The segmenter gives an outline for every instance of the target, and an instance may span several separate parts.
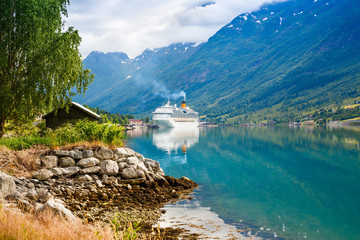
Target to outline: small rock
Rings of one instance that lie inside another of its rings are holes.
[[[160,186],[169,185],[169,184],[166,179],[162,176],[158,174],[150,173],[149,174],[159,185]]]
[[[144,161],[145,159],[143,155],[139,153],[135,152],[135,156],[141,161]]]
[[[79,149],[75,149],[75,150],[70,151],[70,157],[74,158],[75,159],[79,159],[83,158],[83,152],[78,150]]]
[[[105,193],[101,193],[101,199],[107,201],[109,200],[109,198],[107,194]]]
[[[47,155],[49,156],[45,156],[41,157],[41,166],[45,168],[52,168],[57,167],[58,163],[58,158],[57,156]]]
[[[26,183],[26,187],[30,189],[34,189],[35,187],[34,183],[28,182],[30,183]]]
[[[96,180],[95,182],[97,187],[101,188],[104,187],[104,186],[100,180]]]
[[[77,163],[76,165],[82,168],[86,168],[91,167],[98,165],[99,161],[100,162],[97,158],[91,157],[90,158],[86,158],[82,159],[78,162]]]
[[[23,185],[17,185],[16,188],[17,192],[18,192],[23,195],[25,196],[29,189],[25,186]]]
[[[101,172],[102,174],[111,175],[117,175],[119,171],[119,167],[116,161],[110,160],[105,160],[100,163]]]
[[[98,175],[94,174],[89,175],[95,180],[99,180],[100,179]]]
[[[7,194],[8,195],[4,198],[9,201],[14,201],[22,199],[22,195],[17,191],[13,192],[15,193]]]
[[[135,156],[135,151],[133,151],[133,150],[129,148],[125,148],[125,149],[127,152],[129,156]]]
[[[150,182],[154,182],[154,179],[150,176],[148,172],[145,172],[146,180],[148,180]]]
[[[125,168],[121,173],[121,177],[125,179],[130,179],[139,177],[138,176],[138,174],[134,168]]]
[[[52,172],[47,169],[42,169],[38,171],[33,174],[33,178],[35,178],[41,181],[46,180],[50,178],[54,175]]]
[[[18,208],[24,210],[22,211],[31,212],[34,208],[34,206],[27,201],[23,199],[21,199],[17,200],[17,202]]]
[[[160,167],[158,171],[156,173],[164,177],[165,175],[165,174],[162,168]]]
[[[122,158],[131,156],[125,148],[116,148],[114,151],[117,156],[118,154],[118,157]]]
[[[76,166],[74,166],[70,167],[62,168],[63,175],[70,176],[71,176],[79,172],[81,168]]]
[[[70,151],[64,150],[55,150],[54,149],[53,154],[59,157],[63,157],[72,155],[71,154]]]
[[[53,169],[49,169],[53,174],[53,176],[59,176],[64,174],[63,168],[51,168]]]
[[[104,147],[99,147],[101,148],[97,148],[94,152],[95,157],[96,157],[102,160],[109,159],[113,159],[114,155],[113,151]]]
[[[144,178],[145,179],[146,178],[145,173],[143,170],[136,170],[137,176],[137,178]]]
[[[38,194],[34,189],[30,189],[26,195],[26,197],[30,199],[31,200],[35,200],[36,202],[39,198]]]
[[[146,182],[147,181],[143,178],[137,178],[133,179],[124,179],[118,180],[118,183],[125,184],[135,185],[139,185]]]
[[[127,158],[126,162],[130,165],[132,165],[137,166],[139,163],[139,159],[136,157],[130,157],[128,158]]]
[[[119,158],[115,161],[119,163],[122,162],[126,162],[127,158],[125,157],[121,158]]]
[[[41,159],[39,158],[38,157],[35,161],[35,166],[37,169],[41,168]]]
[[[198,186],[198,184],[186,177],[182,177],[180,178],[175,180],[175,181],[178,186],[181,186],[186,189],[193,188]]]
[[[86,168],[80,170],[79,173],[80,174],[84,175],[85,174],[91,174],[98,173],[100,170],[101,169],[100,166],[96,166],[92,167]]]
[[[90,176],[86,174],[87,175],[82,175],[78,177],[77,178],[78,181],[81,182],[92,182],[93,180]]]
[[[170,194],[173,198],[178,198],[179,196],[180,195],[176,192],[177,191],[173,189]]]
[[[38,202],[34,202],[33,206],[36,213],[37,212],[38,212],[42,210],[43,206],[44,205]]]
[[[44,203],[48,201],[52,196],[51,195],[46,189],[42,188],[38,189],[36,191],[37,195],[38,193],[38,198],[40,202]]]
[[[120,171],[121,171],[126,168],[129,167],[127,163],[125,162],[118,162],[119,170]]]
[[[146,167],[144,163],[145,162],[141,162],[137,165],[137,169],[140,170],[145,171],[143,172],[148,172],[149,171]]]
[[[105,178],[103,181],[103,183],[108,185],[117,184],[118,183],[117,180],[114,176],[112,176]]]
[[[94,154],[92,150],[84,150],[82,154],[83,154],[83,158],[89,158],[94,156]]]
[[[16,185],[13,177],[10,176],[4,173],[0,172],[0,198],[3,197],[3,198],[10,194],[12,194],[16,192]]]
[[[66,167],[75,166],[75,160],[71,157],[63,157],[59,159],[59,163],[60,167]]]
[[[50,199],[43,205],[42,210],[50,209],[54,211],[56,213],[67,218],[68,220],[72,221],[76,221],[76,217],[73,215],[71,211],[66,208],[65,207],[64,205],[60,203],[55,201],[54,199]]]

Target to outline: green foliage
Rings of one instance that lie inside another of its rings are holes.
[[[30,133],[23,135],[19,135],[11,137],[0,138],[0,145],[2,145],[15,150],[27,149],[34,145],[61,146],[68,144],[80,142],[92,142],[97,141],[113,145],[120,146],[122,145],[123,133],[124,128],[109,124],[99,124],[96,122],[86,120],[82,120],[74,124],[75,125],[68,123],[54,130],[44,127],[43,124],[38,124],[38,127]]]
[[[123,235],[123,239],[130,240],[135,240],[139,237],[138,236],[137,232],[139,231],[141,227],[140,227],[138,222],[136,222],[131,225],[133,226],[128,227],[125,231]]]
[[[31,122],[27,122],[19,125],[17,121],[10,121],[5,125],[4,130],[6,132],[11,136],[11,135],[18,136],[23,136],[36,135],[38,134],[40,130],[38,126],[33,126],[35,125]]]
[[[129,240],[134,240],[138,238],[138,231],[142,228],[138,225],[141,224],[137,221],[131,223],[127,217],[126,215],[125,217],[125,221],[119,213],[116,213],[111,221],[112,227],[114,231],[114,240],[118,240],[122,239]],[[122,230],[126,229],[125,230],[125,231]],[[129,225],[128,227],[126,226]]]
[[[109,144],[122,145],[123,133],[123,128],[115,125],[109,124],[99,124],[96,122],[85,120],[80,120],[75,125],[68,123],[54,130],[48,129],[45,135],[52,140],[52,145],[57,146],[84,141],[92,142],[95,141],[100,141]]]
[[[102,116],[101,120],[100,118],[100,123],[110,123],[119,124],[123,126],[129,123],[128,120],[129,119],[133,119],[134,117],[133,115],[125,114],[127,115],[122,115],[118,113],[113,114],[106,111],[97,107],[98,108],[93,108],[85,104],[84,106],[89,109],[98,114]]]
[[[66,6],[70,2],[66,0],[60,0],[44,1],[36,0],[18,1],[11,0],[0,2],[0,114],[0,136],[2,136],[4,124],[8,118],[22,123],[40,114],[46,109],[64,106],[76,93],[72,89],[76,89],[77,93],[84,92],[93,79],[89,70],[84,70],[80,53],[78,49],[81,39],[77,31],[71,27],[65,30],[62,16],[67,16]]]
[[[1,146],[5,146],[10,149],[17,150],[29,149],[32,146],[36,145],[40,145],[51,146],[52,144],[51,140],[49,138],[31,135],[27,136],[16,137],[6,138],[0,138],[0,144]]]

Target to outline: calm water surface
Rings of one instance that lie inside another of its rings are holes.
[[[346,239],[360,239],[360,129],[352,129],[340,128],[334,129],[318,127],[313,128],[267,127],[244,128],[240,127],[218,127],[214,128],[200,128],[181,131],[175,129],[134,131],[128,133],[126,137],[128,145],[145,156],[159,161],[166,174],[176,177],[187,176],[201,185],[195,194],[201,206],[209,208],[227,223],[235,226],[240,229],[249,229],[254,233],[267,239]]]

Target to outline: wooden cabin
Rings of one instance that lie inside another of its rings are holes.
[[[87,119],[91,121],[98,121],[102,117],[101,116],[88,109],[80,104],[79,104],[75,102],[71,102],[71,106],[69,107],[68,112],[67,112],[65,108],[58,109],[57,112],[55,110],[43,116],[43,120],[44,118],[46,122],[46,127],[53,128],[53,129],[58,127],[66,123],[75,123],[80,120],[83,119]]]

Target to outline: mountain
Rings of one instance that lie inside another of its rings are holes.
[[[94,80],[100,84],[113,82],[105,92],[96,93],[97,100],[93,102],[106,109],[138,114],[147,113],[159,106],[165,96],[158,88],[164,87],[169,93],[184,90],[187,94],[187,98],[192,107],[212,118],[227,117],[234,121],[248,119],[265,119],[280,117],[291,117],[301,112],[305,112],[335,104],[342,104],[343,100],[351,100],[360,96],[360,24],[360,2],[349,0],[293,0],[274,4],[268,4],[256,11],[239,15],[233,21],[222,28],[205,43],[191,49],[188,54],[174,50],[180,45],[174,45],[157,52],[148,50],[133,60],[121,60],[130,63],[125,71],[119,64],[112,64],[109,55],[107,68],[100,70],[87,61],[93,57],[91,53],[84,61],[85,66],[97,74]],[[124,80],[129,75],[133,77],[132,81]],[[135,71],[139,67],[144,69],[140,72]],[[100,77],[96,71],[103,71]],[[141,67],[135,61],[141,61]],[[146,83],[145,86],[135,83]],[[195,45],[183,44],[189,47]]]
[[[90,86],[86,93],[85,97],[81,96],[76,96],[73,100],[94,107],[98,107],[114,113],[118,112],[130,114],[148,113],[161,103],[165,99],[180,95],[180,91],[175,92],[171,91],[161,82],[157,80],[157,75],[161,73],[166,69],[182,60],[190,57],[196,50],[199,44],[191,43],[178,43],[162,48],[145,50],[142,54],[134,59],[129,59],[125,53],[104,53],[96,51],[91,52],[88,57],[84,59],[84,66],[92,71],[95,76],[94,82]]]

